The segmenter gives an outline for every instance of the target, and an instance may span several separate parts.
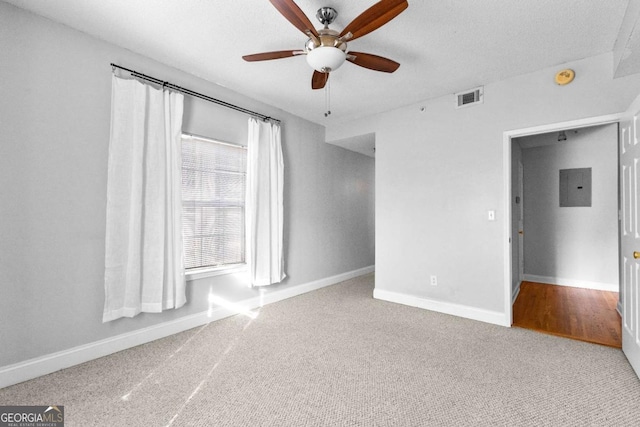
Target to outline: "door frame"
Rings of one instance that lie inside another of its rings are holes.
[[[517,170],[518,177],[517,181],[518,185],[518,192],[520,199],[518,204],[518,232],[517,241],[518,247],[517,252],[519,257],[518,262],[518,280],[522,283],[524,276],[524,199],[524,167],[522,161],[522,157],[518,161],[518,172]],[[517,296],[512,294],[512,304]],[[512,255],[516,250],[512,249]]]
[[[512,176],[513,172],[511,167],[512,159],[512,138],[521,137],[570,129],[574,129],[614,123],[620,123],[624,113],[615,114],[592,117],[570,121],[560,122],[513,130],[503,132],[503,183],[504,187],[503,198],[503,208],[505,213],[503,221],[504,279],[504,300],[505,326],[511,327],[513,320],[513,302],[512,283],[513,279],[512,262],[512,250],[514,238],[511,225],[513,216],[511,199],[512,195]]]

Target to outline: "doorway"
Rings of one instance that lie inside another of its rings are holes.
[[[504,157],[505,179],[505,222],[504,227],[507,238],[504,246],[505,260],[505,311],[509,325],[513,324],[513,305],[520,291],[520,285],[527,276],[526,251],[518,238],[519,231],[523,231],[525,240],[527,231],[526,218],[526,212],[520,213],[524,199],[519,191],[520,184],[519,179],[526,179],[526,173],[521,174],[518,165],[520,159],[518,155],[519,145],[515,148],[519,138],[531,137],[541,139],[538,135],[551,134],[557,135],[562,131],[570,130],[585,133],[585,129],[618,123],[620,115],[611,115],[553,124],[506,132],[504,134]],[[570,278],[566,271],[561,268],[547,275],[538,274],[539,278],[544,278],[548,283],[550,278],[563,279]],[[613,177],[615,183],[614,188],[609,190],[615,195],[617,204],[617,171]],[[586,283],[560,283],[560,285],[584,286]],[[613,239],[618,240],[618,226],[616,221]],[[556,224],[547,228],[558,233],[558,227],[562,224]],[[586,285],[598,284],[598,280],[591,281],[582,279],[582,282],[595,282]],[[518,220],[525,220],[524,228],[519,225]],[[615,252],[617,255],[618,247],[616,242]],[[618,283],[617,275],[615,280],[610,282]],[[515,198],[520,195],[520,200]],[[618,265],[616,258],[616,270]]]
[[[517,249],[514,241],[513,251],[519,260],[516,288],[517,296],[514,303],[514,325],[547,333],[621,348],[621,333],[620,318],[616,310],[619,284],[618,241],[618,124],[606,124],[512,138],[512,163],[518,180],[512,191],[515,204],[513,228],[517,230]]]

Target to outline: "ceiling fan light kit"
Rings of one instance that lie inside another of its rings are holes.
[[[294,50],[267,52],[243,56],[243,60],[251,62],[284,58],[301,55],[306,55],[308,64],[314,69],[312,80],[312,89],[320,89],[325,87],[329,77],[329,73],[336,70],[346,61],[368,69],[390,73],[394,72],[400,64],[384,57],[360,52],[351,52],[347,50],[347,41],[351,41],[363,36],[379,28],[397,16],[408,7],[408,2],[404,0],[380,0],[357,17],[340,32],[328,28],[338,15],[337,11],[330,7],[323,7],[318,10],[316,16],[324,28],[316,30],[304,13],[293,0],[270,0],[274,7],[292,24],[308,37],[304,50]]]
[[[308,52],[306,58],[309,65],[316,71],[324,73],[328,73],[337,69],[345,62],[346,58],[345,52],[336,47],[330,46],[320,46]]]

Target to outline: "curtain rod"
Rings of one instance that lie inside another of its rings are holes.
[[[280,123],[280,120],[240,107],[235,105],[185,88],[171,83],[121,66],[113,63],[111,63],[111,68],[118,68],[128,72],[133,76],[158,84],[183,93],[192,96],[232,109],[258,118],[264,121],[272,121]]]

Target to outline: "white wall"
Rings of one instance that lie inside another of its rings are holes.
[[[189,283],[187,306],[160,314],[143,314],[102,324],[107,160],[110,120],[111,62],[116,63],[229,102],[282,119],[285,168],[285,266],[288,277],[283,284],[267,288],[266,293],[293,289],[300,285],[368,267],[374,264],[373,211],[374,159],[324,143],[324,128],[131,52],[0,2],[0,119],[2,126],[0,149],[0,368],[167,322],[183,319],[209,309],[207,294],[212,293],[232,302],[255,297],[259,291],[249,289],[242,275],[225,275]],[[246,138],[247,116],[200,100],[186,97],[184,131],[241,144]]]
[[[327,128],[327,140],[331,141],[372,132],[376,132],[376,290],[404,296],[418,305],[508,325],[510,305],[506,301],[505,264],[504,247],[509,237],[505,231],[510,229],[504,209],[506,172],[503,136],[508,131],[592,117],[624,111],[640,91],[640,75],[612,79],[612,54],[606,54],[485,85],[484,104],[455,110],[453,95],[425,101],[393,111]],[[553,81],[554,73],[565,67],[574,68],[577,78],[568,86],[557,86]],[[497,222],[486,221],[489,209],[497,210]],[[432,273],[438,276],[438,286],[429,286],[429,277]]]
[[[525,194],[524,202],[525,262],[525,275],[528,280],[541,280],[552,283],[590,287],[618,291],[618,178],[617,124],[566,131],[567,141],[557,142],[557,132],[518,139],[523,144],[546,144],[535,147],[523,149],[524,178]],[[559,170],[573,168],[592,168],[592,207],[559,207]]]

